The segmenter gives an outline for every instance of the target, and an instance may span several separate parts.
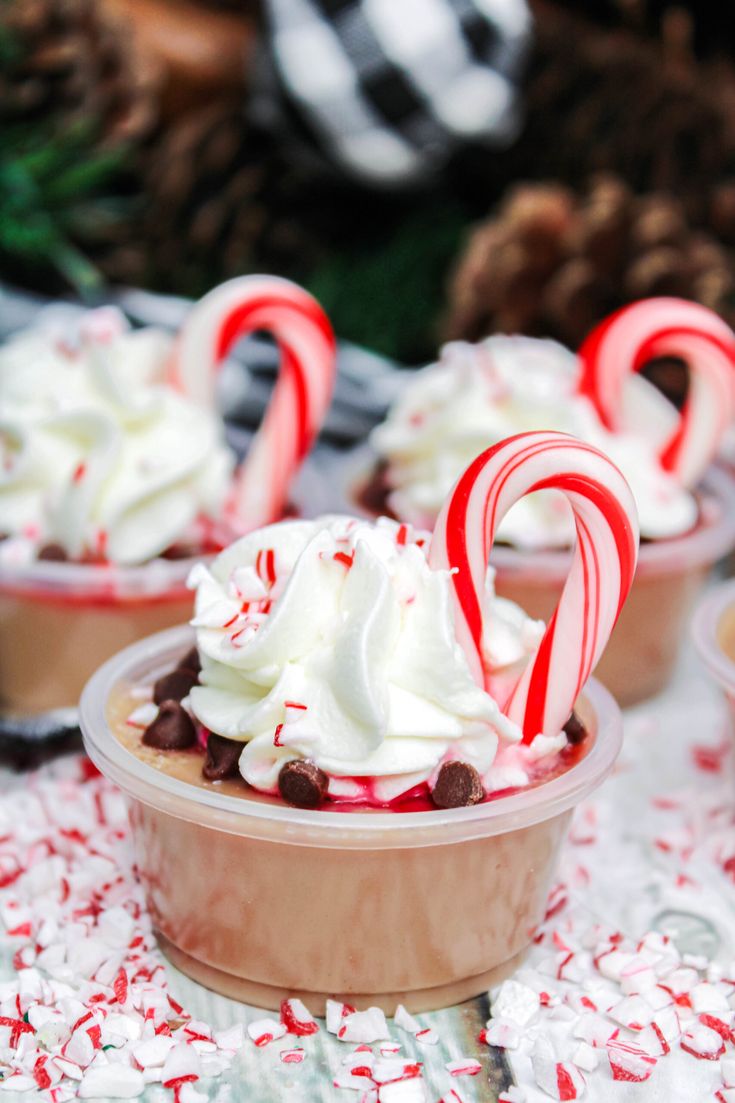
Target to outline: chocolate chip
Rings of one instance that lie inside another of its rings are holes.
[[[224,779],[237,773],[238,764],[244,743],[228,739],[217,734],[211,733],[208,738],[207,744],[206,759],[202,772],[204,778],[211,781]]]
[[[189,544],[174,544],[161,553],[161,557],[171,561],[176,561],[200,557],[202,553],[201,546]]]
[[[152,722],[144,731],[142,739],[144,744],[163,750],[174,750],[185,749],[195,744],[196,740],[196,733],[194,725],[189,715],[179,702],[174,700],[166,700],[160,705],[157,717]]]
[[[198,650],[195,645],[183,656],[177,664],[177,669],[191,671],[198,675],[201,671],[201,663]]]
[[[153,699],[156,704],[171,700],[180,701],[187,697],[192,687],[197,684],[198,675],[191,670],[178,668],[162,676],[154,684]]]
[[[297,759],[288,762],[281,768],[278,779],[278,785],[281,796],[291,804],[304,808],[315,808],[319,806],[325,797],[328,786],[328,776],[312,762]]]
[[[37,559],[41,561],[58,562],[64,562],[68,560],[68,555],[65,548],[61,544],[52,542],[45,545],[40,548],[37,554]]]
[[[587,731],[584,725],[575,711],[572,711],[569,719],[563,729],[570,744],[578,744],[584,741],[587,737]]]
[[[474,766],[457,760],[444,763],[439,772],[436,783],[432,791],[432,799],[435,805],[440,808],[448,808],[461,807],[473,805],[481,801],[485,795],[480,775]]]

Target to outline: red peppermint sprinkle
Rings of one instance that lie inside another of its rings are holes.
[[[730,1027],[721,1019],[709,1013],[703,1013],[699,1015],[699,1021],[704,1025],[716,1032],[726,1042],[731,1042],[735,1043],[735,1035]]]
[[[36,1060],[33,1070],[33,1076],[40,1091],[50,1087],[52,1082],[49,1074],[45,1067],[48,1059],[44,1054]]]
[[[16,1048],[19,1039],[22,1034],[27,1033],[35,1034],[35,1030],[29,1023],[22,1019],[16,1019],[4,1016],[0,1016],[0,1026],[11,1027],[10,1044],[11,1048]]]
[[[121,967],[117,974],[113,983],[113,990],[118,1001],[121,1005],[126,1002],[128,990],[128,979],[125,970]]]
[[[281,1021],[285,1026],[288,1033],[298,1036],[309,1036],[318,1032],[319,1028],[318,1024],[312,1017],[304,1018],[298,1018],[298,1012],[303,1012],[308,1016],[308,1012],[301,1002],[293,999],[286,999],[281,1002],[280,1013]]]
[[[25,922],[12,929],[10,929],[6,932],[8,936],[17,937],[31,937],[32,930],[30,922]]]
[[[303,1049],[298,1048],[294,1049],[281,1051],[280,1058],[283,1063],[290,1064],[295,1064],[302,1063],[305,1058],[305,1053]]]
[[[195,1082],[199,1079],[198,1074],[192,1073],[179,1076],[163,1082],[163,1088],[174,1089],[181,1087],[183,1084]]]
[[[577,1090],[571,1076],[561,1063],[558,1063],[556,1067],[558,1095],[561,1103],[565,1103],[577,1099]]]
[[[699,745],[694,745],[691,749],[692,758],[696,767],[700,770],[707,773],[720,773],[724,768],[724,763],[730,749],[729,739],[715,746]]]

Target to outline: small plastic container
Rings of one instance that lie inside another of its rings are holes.
[[[641,544],[635,580],[618,622],[595,673],[623,707],[638,703],[660,692],[671,679],[693,607],[712,566],[735,548],[735,475],[715,465],[709,469],[698,490],[701,509],[701,519],[695,530],[682,536]],[[530,616],[548,621],[556,606],[569,567],[570,554],[567,550],[528,551],[496,544],[489,560],[496,569],[496,593],[517,602]],[[363,448],[347,466],[347,480],[338,473],[333,476],[338,496],[365,516],[359,501],[360,493],[376,463],[376,455]]]
[[[76,707],[84,685],[101,663],[129,644],[164,629],[186,623],[193,614],[193,596],[184,585],[192,566],[204,557],[175,560],[157,559],[141,566],[91,565],[68,562],[34,561],[20,567],[0,562],[0,712],[21,719],[55,709]],[[312,516],[325,511],[324,484],[319,465],[310,457],[297,475],[292,494],[292,510],[299,516]],[[228,426],[228,439],[239,455],[243,455],[252,434]]]
[[[196,559],[166,561],[159,559],[143,566],[124,568],[114,565],[86,565],[64,562],[35,561],[21,567],[0,566],[0,709],[21,718],[53,709],[76,706],[85,683],[101,663],[127,645],[161,629],[184,623],[192,616],[193,597],[184,584]]]
[[[692,621],[692,635],[696,648],[708,671],[725,695],[730,709],[732,729],[735,733],[735,581],[729,581],[719,585],[706,595],[698,606]]]
[[[612,698],[598,683],[590,682],[577,706],[591,734],[588,753],[565,773],[532,789],[469,808],[414,813],[308,811],[271,801],[227,796],[178,780],[141,761],[115,737],[110,715],[128,690],[169,670],[194,641],[191,629],[176,629],[137,643],[106,663],[89,682],[81,698],[80,715],[85,747],[94,764],[124,791],[128,799],[138,865],[161,948],[178,968],[209,988],[256,1005],[275,1009],[285,995],[299,995],[316,1008],[327,995],[361,1007],[376,1004],[391,1012],[399,1001],[418,1011],[454,1004],[480,993],[512,971],[526,951],[542,918],[558,852],[574,807],[597,787],[612,768],[622,741],[621,713]]]

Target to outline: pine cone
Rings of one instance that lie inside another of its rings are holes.
[[[152,130],[156,112],[155,75],[126,49],[125,39],[98,9],[97,0],[16,0],[0,5],[0,46],[3,62],[0,78],[0,252],[0,275],[49,293],[70,289],[89,290],[102,283],[95,256],[109,247],[126,215],[132,179],[128,172],[134,150]]]
[[[689,217],[703,218],[703,197],[708,195],[712,180],[732,171],[735,164],[735,68],[726,62],[700,64],[670,41],[659,45],[622,30],[604,30],[547,4],[537,10],[536,35],[525,86],[525,127],[515,147],[497,161],[496,172],[509,179],[555,179],[575,187],[596,172],[615,173],[637,192],[666,191],[682,197]]]
[[[222,279],[261,268],[299,277],[318,250],[318,239],[298,220],[289,190],[295,183],[280,159],[271,138],[246,122],[241,112],[215,105],[190,115],[164,129],[145,150],[141,160],[140,188],[146,199],[142,220],[129,226],[127,238],[104,261],[104,271],[112,281],[142,284],[181,294],[200,295]]]
[[[35,122],[53,126],[57,133],[81,125],[94,132],[97,144],[110,148],[122,143],[134,143],[150,132],[155,118],[155,75],[136,53],[126,50],[126,36],[118,34],[118,25],[100,14],[96,0],[13,0],[0,6],[0,35],[5,46],[0,82],[0,124],[21,122],[30,128]]]
[[[581,196],[561,185],[525,184],[512,190],[492,217],[475,229],[457,265],[450,286],[445,338],[476,340],[493,332],[521,332],[529,335],[551,336],[574,348],[600,319],[626,303],[652,295],[675,295],[702,302],[722,315],[731,324],[735,324],[735,254],[706,233],[692,228],[679,201],[662,193],[635,196],[619,178],[598,177]],[[735,187],[720,199],[735,231]]]
[[[685,39],[689,47],[700,56],[720,55],[727,52],[732,56],[735,49],[735,20],[730,6],[719,3],[704,3],[700,0],[554,0],[559,6],[576,12],[587,19],[608,27],[625,27],[660,41],[672,38]],[[549,6],[545,0],[531,0],[532,7],[543,10]]]

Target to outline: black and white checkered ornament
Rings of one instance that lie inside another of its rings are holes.
[[[303,150],[367,184],[389,186],[420,182],[438,171],[457,149],[468,143],[508,144],[519,125],[515,82],[530,31],[530,18],[525,0],[266,0],[266,52],[261,58],[261,80],[254,96],[256,113],[272,127],[277,125]]]

